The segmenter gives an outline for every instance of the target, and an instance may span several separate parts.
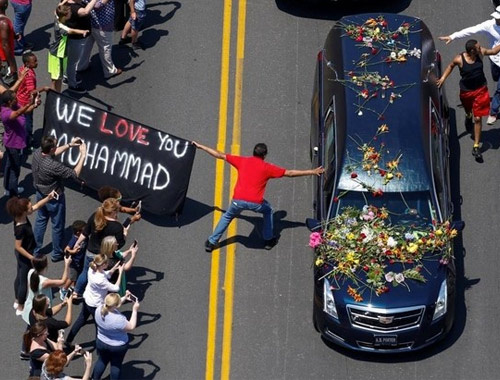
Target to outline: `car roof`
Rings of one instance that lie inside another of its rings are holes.
[[[382,178],[377,171],[370,173],[359,168],[355,169],[358,180],[387,192],[423,191],[432,189],[432,176],[429,169],[430,154],[429,149],[429,83],[426,83],[427,67],[435,58],[434,43],[426,25],[419,19],[408,16],[392,14],[365,14],[343,17],[334,28],[341,28],[340,36],[343,70],[337,70],[338,79],[345,81],[340,92],[345,98],[345,116],[337,120],[338,138],[345,142],[339,145],[344,153],[337,156],[342,158],[338,180],[338,188],[342,190],[367,190],[351,179],[352,169],[349,165],[360,161],[363,155],[360,148],[363,144],[368,144],[382,153],[379,168],[385,170],[387,162],[395,159],[401,154],[397,171],[403,174],[400,179],[394,178],[383,185]],[[421,58],[409,57],[406,62],[386,62],[382,59],[390,53],[386,50],[369,58],[366,71],[371,73],[376,72],[382,77],[387,75],[394,84],[394,88],[388,88],[384,91],[379,90],[376,98],[372,98],[360,109],[359,87],[346,86],[353,76],[362,75],[366,68],[355,65],[363,53],[371,54],[370,49],[346,34],[344,27],[348,24],[362,25],[367,19],[381,17],[388,23],[388,30],[397,30],[400,25],[407,22],[411,25],[407,41],[405,36],[399,36],[407,50],[421,49]],[[389,132],[381,134],[373,140],[378,128],[384,124],[388,127]],[[388,103],[392,93],[402,94],[392,102]]]

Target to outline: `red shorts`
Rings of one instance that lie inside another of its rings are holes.
[[[490,98],[488,88],[486,85],[482,87],[475,90],[468,91],[460,90],[460,99],[463,106],[466,112],[472,112],[475,117],[488,116],[490,111]]]

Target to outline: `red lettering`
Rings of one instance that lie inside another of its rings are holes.
[[[101,122],[100,129],[101,132],[107,134],[112,134],[114,133],[110,130],[105,128],[106,121],[107,117],[107,112],[104,112],[102,116]]]
[[[139,132],[137,136],[137,142],[140,144],[148,146],[149,144],[149,143],[146,139],[149,129],[141,126]]]
[[[119,138],[124,137],[127,133],[129,127],[127,121],[121,118],[115,126],[115,133]]]
[[[129,126],[129,140],[132,142],[136,139],[140,132],[141,128],[140,124],[136,129],[134,133],[134,124],[130,123]]]

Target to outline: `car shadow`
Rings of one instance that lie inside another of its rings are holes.
[[[297,17],[305,18],[329,20],[338,20],[346,15],[369,13],[398,13],[404,11],[410,4],[412,0],[391,0],[380,2],[381,1],[365,0],[356,1],[348,0],[344,0],[342,4],[331,1],[325,1],[319,0],[315,1],[316,5],[312,5],[311,1],[297,0],[275,0],[277,7],[282,11]]]

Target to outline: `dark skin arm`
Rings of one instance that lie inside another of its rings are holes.
[[[10,35],[10,31],[8,25],[5,20],[0,20],[0,36],[1,38],[3,51],[5,52],[7,62],[10,68],[11,73],[13,74],[17,73],[17,67],[16,63],[15,58],[10,49],[8,43]]]

